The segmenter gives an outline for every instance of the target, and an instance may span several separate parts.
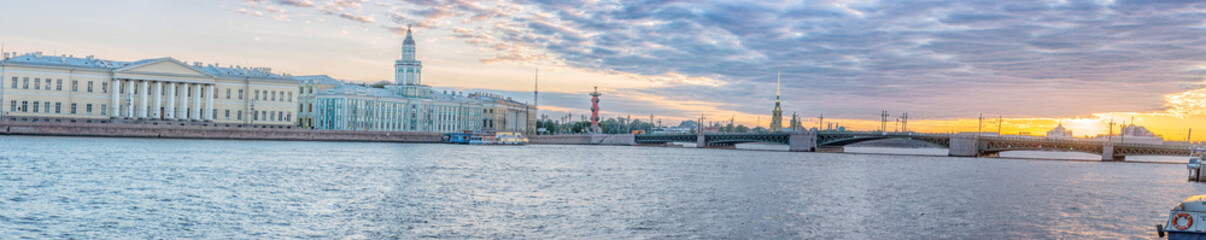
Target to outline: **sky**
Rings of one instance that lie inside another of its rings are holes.
[[[113,60],[132,60],[170,56],[183,61],[262,67],[294,75],[326,75],[350,81],[371,82],[393,79],[392,67],[408,25],[414,32],[426,84],[443,90],[496,92],[530,103],[538,70],[541,114],[557,119],[567,114],[588,114],[591,87],[599,87],[603,117],[657,118],[668,124],[704,116],[706,122],[735,120],[738,124],[767,126],[774,102],[777,79],[781,81],[783,115],[799,114],[807,127],[820,125],[819,117],[855,129],[878,129],[881,111],[889,111],[889,131],[895,128],[895,118],[907,111],[910,130],[930,132],[976,131],[984,113],[984,131],[995,131],[999,121],[1003,134],[1042,134],[1061,122],[1079,136],[1107,133],[1111,122],[1136,122],[1171,140],[1184,140],[1190,128],[1199,129],[1197,141],[1206,139],[1206,23],[1206,3],[1192,1],[674,1],[533,0],[527,1],[407,0],[89,1],[0,1],[6,12],[0,15],[0,39],[6,51],[95,56]]]

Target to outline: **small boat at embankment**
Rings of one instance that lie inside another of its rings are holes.
[[[443,138],[443,142],[457,144],[480,145],[524,145],[530,142],[528,138],[519,133],[504,132],[500,132],[493,135],[468,133],[447,133]]]
[[[1186,239],[1194,239],[1192,240],[1206,239],[1206,208],[1206,195],[1196,195],[1185,199],[1169,212],[1169,218],[1164,225],[1156,224],[1157,235],[1160,237],[1166,237],[1171,240]]]

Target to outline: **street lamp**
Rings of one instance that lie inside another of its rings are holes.
[[[252,117],[248,119],[250,123],[248,124],[251,125],[253,128],[254,126],[254,121],[257,117],[258,119],[258,114],[255,109],[255,105],[257,101],[257,99],[252,99],[250,106],[250,110],[252,115],[254,115]]]

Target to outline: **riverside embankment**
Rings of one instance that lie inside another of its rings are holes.
[[[441,142],[442,134],[436,133],[360,131],[263,128],[188,125],[144,124],[98,123],[35,122],[0,121],[0,135],[80,136],[101,137],[169,138],[192,139],[266,140],[315,141],[359,141],[425,143],[436,143]]]

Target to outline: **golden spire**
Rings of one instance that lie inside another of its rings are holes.
[[[781,69],[777,69],[777,76],[776,95],[776,99],[778,102],[780,94],[781,76]]]

